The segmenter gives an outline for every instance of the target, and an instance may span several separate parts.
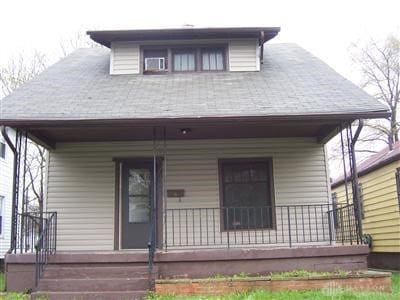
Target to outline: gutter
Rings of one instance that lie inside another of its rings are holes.
[[[2,136],[3,136],[7,144],[10,148],[12,151],[14,155],[13,170],[13,180],[12,185],[13,189],[12,194],[12,219],[10,248],[7,252],[7,254],[10,254],[14,250],[16,245],[15,244],[16,242],[14,238],[16,233],[15,230],[16,229],[14,225],[16,221],[15,217],[16,215],[16,201],[17,203],[15,188],[16,184],[17,164],[17,150],[16,148],[9,137],[5,126],[0,126]]]

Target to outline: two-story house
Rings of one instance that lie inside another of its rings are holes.
[[[5,253],[10,249],[11,231],[12,201],[13,173],[13,169],[14,157],[13,153],[3,138],[0,133],[0,262],[3,266]],[[15,132],[9,129],[8,133],[11,138],[15,141]]]
[[[341,127],[358,119],[385,117],[387,109],[310,53],[295,44],[268,44],[280,31],[275,27],[254,28],[198,28],[108,31],[89,31],[90,38],[105,47],[78,50],[48,69],[5,99],[0,123],[15,128],[49,149],[45,221],[39,222],[41,234],[36,241],[37,255],[23,253],[16,242],[14,253],[7,256],[7,289],[22,290],[36,287],[36,293],[53,297],[100,294],[111,298],[142,294],[148,287],[145,275],[148,267],[155,277],[207,277],[215,274],[260,273],[298,269],[325,270],[366,268],[367,245],[336,245],[328,212],[331,202],[325,144]],[[17,242],[23,240],[19,233],[15,228]],[[25,222],[36,224],[31,218]]]

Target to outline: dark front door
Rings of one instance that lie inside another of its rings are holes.
[[[147,244],[149,236],[151,206],[153,194],[153,166],[152,162],[142,162],[130,163],[132,162],[122,164],[122,203],[121,207],[122,211],[122,227],[121,229],[122,237],[121,245],[123,249],[134,249],[147,248]]]

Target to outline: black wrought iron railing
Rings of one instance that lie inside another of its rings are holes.
[[[38,240],[47,221],[54,212],[42,212],[44,213],[36,212],[30,212],[28,213],[18,213],[16,220],[16,226],[15,247],[10,250],[14,253],[35,253],[35,245]]]
[[[165,247],[207,247],[222,246],[226,247],[246,245],[265,244],[271,244],[291,247],[296,244],[311,243],[321,243],[332,242],[334,235],[328,212],[332,206],[326,204],[312,204],[308,205],[289,205],[254,207],[193,208],[173,208],[165,210]]]
[[[52,213],[47,213],[48,217],[43,219],[43,226],[41,231],[35,244],[36,259],[35,268],[35,281],[36,287],[39,280],[42,276],[46,265],[47,265],[49,258],[50,254],[55,254],[56,250],[57,236],[56,237],[57,227],[57,212],[50,212]]]
[[[338,243],[345,244],[361,244],[360,231],[358,227],[357,216],[356,212],[357,208],[355,204],[345,205],[339,206],[328,211],[329,218],[333,224],[333,229],[334,227],[332,238],[334,240]]]
[[[154,257],[156,248],[155,245],[155,232],[153,222],[151,222],[149,234],[148,242],[149,260],[148,258],[149,270],[149,275],[150,277],[151,276],[153,268],[154,262]]]

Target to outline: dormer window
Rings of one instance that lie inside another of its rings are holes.
[[[145,58],[145,71],[164,71],[165,69],[165,58],[163,57],[147,57],[149,58]]]
[[[143,65],[142,66],[143,74],[166,74],[172,72],[208,72],[223,71],[227,70],[227,45],[223,45],[219,44],[214,46],[196,45],[174,45],[170,47],[162,48],[156,45],[148,46],[142,50],[143,56],[142,61]]]
[[[190,71],[195,71],[196,69],[196,52],[195,50],[187,49],[188,50],[181,49],[183,50],[178,49],[180,50],[174,50],[173,53],[173,71],[181,72]]]
[[[206,49],[202,49],[202,70],[205,71],[221,71],[225,70],[225,49],[223,48],[204,48]]]
[[[144,73],[148,73],[152,74],[157,73],[162,73],[168,70],[168,53],[167,49],[154,49],[149,50],[144,50],[143,53],[143,69]]]

